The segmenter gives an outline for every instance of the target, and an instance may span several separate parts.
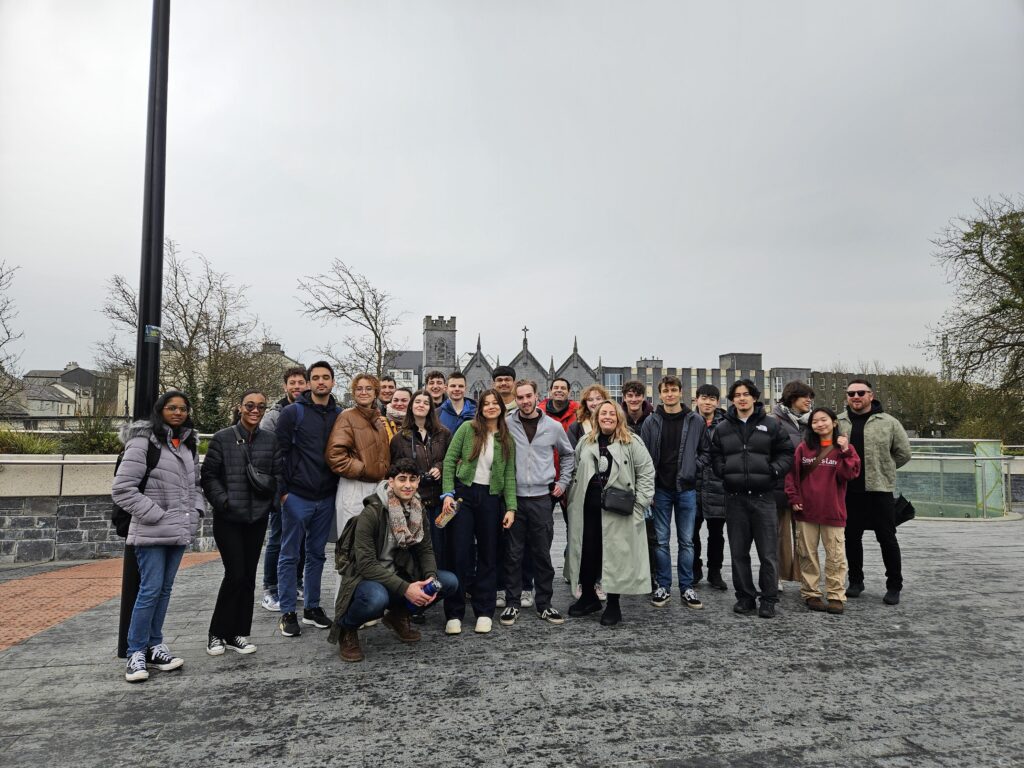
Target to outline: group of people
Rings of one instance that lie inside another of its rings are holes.
[[[553,603],[555,574],[551,554],[557,508],[568,526],[563,576],[575,598],[565,612],[574,619],[599,612],[603,626],[622,622],[621,594],[646,595],[660,609],[672,603],[671,528],[676,526],[676,585],[683,606],[703,609],[695,587],[703,580],[723,592],[724,541],[728,536],[736,613],[772,618],[784,581],[800,581],[800,595],[809,610],[838,614],[864,590],[862,533],[874,529],[886,569],[885,604],[896,605],[902,589],[900,552],[895,530],[895,471],[910,458],[909,440],[900,423],[884,411],[865,378],[849,382],[844,412],[813,406],[814,391],[802,381],[790,382],[770,414],[754,381],[740,378],[727,389],[728,410],[717,387],[702,384],[689,408],[677,376],[661,378],[656,409],[639,380],[623,384],[621,403],[595,383],[571,401],[569,381],[556,378],[543,400],[535,382],[518,379],[510,366],[495,367],[492,387],[469,399],[463,374],[429,371],[422,391],[396,387],[393,379],[359,373],[350,382],[352,405],[344,410],[335,399],[333,367],[321,361],[284,373],[285,397],[271,405],[263,392],[247,391],[238,402],[236,423],[214,435],[200,467],[188,396],[175,390],[160,396],[150,419],[124,430],[125,449],[112,486],[113,501],[131,515],[127,543],[134,546],[141,579],[128,633],[127,681],[146,680],[151,667],[167,671],[183,665],[163,641],[162,626],[177,568],[209,501],[224,573],[209,626],[207,654],[250,653],[256,575],[265,538],[263,608],[280,613],[278,628],[285,637],[300,636],[304,625],[327,630],[345,662],[364,659],[359,630],[381,621],[404,642],[418,642],[428,607],[442,603],[447,636],[461,635],[468,601],[476,634],[491,633],[494,618],[511,627],[528,608],[547,624],[562,625],[566,619]],[[321,584],[328,540],[335,542],[336,594],[331,617],[322,607]],[[750,547],[755,546],[760,565],[755,587]],[[825,549],[825,593],[821,592],[820,546]],[[706,560],[702,560],[700,528],[707,526]]]

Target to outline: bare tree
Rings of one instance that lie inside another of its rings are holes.
[[[276,391],[282,366],[278,358],[264,353],[259,317],[249,312],[244,285],[234,285],[229,276],[216,270],[205,256],[197,253],[194,259],[183,259],[176,244],[169,239],[165,242],[160,388],[179,388],[193,399],[195,423],[204,431],[219,428],[227,423],[236,397],[248,388],[260,388],[269,393]],[[102,310],[114,326],[110,338],[96,345],[98,362],[110,371],[134,367],[134,354],[128,354],[127,345],[137,330],[138,302],[136,289],[120,274],[108,280],[108,294]]]
[[[13,348],[16,342],[23,338],[23,333],[15,330],[14,321],[18,314],[11,292],[11,288],[17,267],[8,265],[6,261],[0,261],[0,405],[21,392],[22,384],[18,368],[20,353],[16,353]]]
[[[974,381],[1020,392],[1024,387],[1024,199],[1003,198],[980,202],[973,218],[961,217],[953,220],[933,242],[937,249],[936,258],[945,268],[949,282],[955,285],[954,303],[934,329],[935,337],[925,346],[940,363],[946,376],[963,381]]]
[[[302,314],[319,320],[325,325],[334,321],[340,321],[362,332],[344,337],[341,351],[330,345],[321,351],[333,361],[340,378],[349,378],[358,372],[367,371],[379,377],[385,373],[393,357],[394,345],[393,335],[402,316],[392,312],[392,297],[387,292],[372,285],[366,277],[356,272],[339,259],[334,259],[327,273],[302,278],[298,282],[299,289],[305,296]]]

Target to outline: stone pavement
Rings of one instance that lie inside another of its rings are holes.
[[[105,602],[0,653],[0,746],[4,768],[39,766],[245,765],[250,766],[581,766],[600,765],[717,766],[1024,766],[1024,614],[1019,574],[1024,560],[1024,522],[972,523],[914,521],[901,528],[907,586],[900,607],[883,606],[884,581],[877,546],[866,540],[867,591],[840,618],[803,610],[795,585],[787,585],[778,619],[733,616],[732,595],[701,587],[704,611],[689,610],[678,601],[659,611],[640,597],[623,598],[624,624],[601,628],[595,615],[552,628],[526,611],[517,625],[484,635],[443,636],[441,611],[431,613],[422,643],[406,648],[383,626],[362,632],[366,662],[344,665],[321,631],[309,628],[296,640],[275,633],[276,616],[257,607],[252,637],[260,649],[253,657],[204,655],[206,630],[221,571],[218,562],[192,567],[178,575],[166,628],[168,643],[187,660],[182,672],[156,673],[144,684],[128,685],[114,652],[118,602]],[[564,611],[569,602],[568,588],[558,583],[555,604]],[[333,573],[323,579],[328,596],[333,594]]]

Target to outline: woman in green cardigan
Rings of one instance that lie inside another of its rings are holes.
[[[482,393],[474,420],[462,424],[451,439],[443,464],[442,488],[443,512],[449,512],[457,499],[461,500],[460,510],[447,525],[446,549],[450,557],[450,563],[459,579],[460,588],[455,595],[445,600],[446,634],[461,634],[465,608],[465,592],[470,592],[476,623],[476,633],[490,633],[496,606],[498,524],[507,529],[514,523],[516,509],[515,446],[506,426],[504,401],[496,390],[490,389]]]

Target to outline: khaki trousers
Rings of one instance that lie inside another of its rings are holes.
[[[845,551],[845,528],[837,526],[821,525],[800,521],[796,521],[796,540],[801,576],[801,597],[806,600],[812,597],[821,597],[820,586],[821,574],[818,549],[820,543],[824,545],[825,563],[826,599],[846,602],[845,583],[847,572],[847,563]]]
[[[787,502],[779,503],[777,499],[778,538],[778,577],[780,581],[801,581],[801,576],[798,558],[796,553],[794,525],[791,508]]]

